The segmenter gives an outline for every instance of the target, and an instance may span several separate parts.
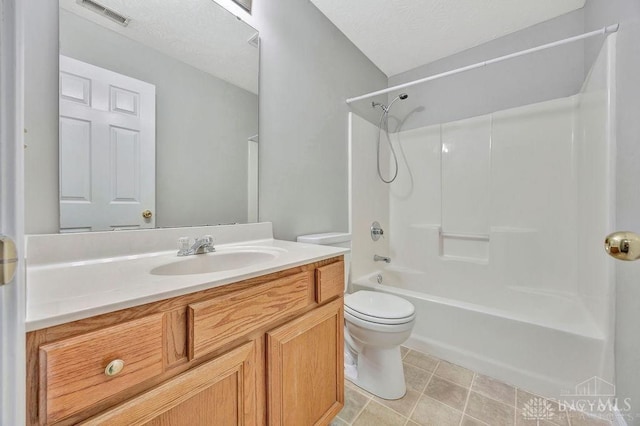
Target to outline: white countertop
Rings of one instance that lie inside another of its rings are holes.
[[[216,254],[241,249],[265,250],[275,254],[275,258],[242,268],[218,272],[187,275],[155,275],[150,272],[155,267],[191,257],[177,258],[176,250],[65,262],[33,264],[27,267],[27,306],[26,329],[31,331],[178,296],[216,287],[341,255],[350,250],[334,247],[297,243],[272,239],[261,239],[227,244],[216,245]]]

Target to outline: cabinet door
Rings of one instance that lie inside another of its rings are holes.
[[[256,366],[259,356],[258,344],[254,341],[246,344],[184,373],[116,407],[86,421],[84,425],[113,425],[198,426],[255,425],[260,423],[257,416],[256,383]]]
[[[267,333],[268,403],[268,417],[269,425],[327,425],[344,405],[343,324],[343,297],[312,311],[272,331]]]

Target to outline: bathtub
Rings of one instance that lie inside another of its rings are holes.
[[[534,293],[525,289],[511,288],[494,293],[489,289],[484,288],[467,295],[470,300],[466,300],[464,294],[458,294],[453,298],[440,293],[437,285],[430,285],[424,274],[389,270],[381,270],[351,282],[351,291],[370,290],[397,295],[413,303],[417,312],[415,327],[405,346],[427,353],[540,395],[556,398],[573,393],[576,384],[595,376],[601,376],[603,352],[606,348],[605,336],[593,322],[587,309],[578,302],[556,294]],[[378,283],[378,275],[382,275],[382,284]]]

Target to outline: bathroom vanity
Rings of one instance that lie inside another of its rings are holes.
[[[90,279],[88,273],[106,266],[112,269],[144,270],[128,284],[130,297],[138,287],[137,296],[127,299],[124,291],[97,292],[93,296],[109,303],[94,302],[94,307],[83,306],[90,298],[79,291],[51,304],[57,306],[59,316],[50,311],[36,320],[32,312],[27,339],[27,390],[28,424],[151,425],[299,425],[328,424],[343,406],[343,312],[344,260],[340,250],[274,240],[251,241],[251,247],[278,247],[283,253],[271,260],[227,271],[153,276],[151,264],[178,262],[170,253],[107,261],[94,261],[33,266],[33,281],[42,281],[48,274],[60,286],[58,274],[67,274],[72,286],[91,287],[102,279],[99,272]],[[234,244],[205,256],[248,250],[246,246]],[[168,298],[162,291],[173,280],[180,293]],[[149,282],[155,282],[160,294],[151,292]],[[140,285],[143,273],[153,277]],[[89,280],[79,285],[76,281],[83,276]],[[30,286],[29,291],[43,290]],[[88,237],[100,238],[100,233]]]

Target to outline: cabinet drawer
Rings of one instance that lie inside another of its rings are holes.
[[[316,301],[321,304],[333,298],[344,294],[344,261],[340,261],[320,267],[316,269]]]
[[[237,425],[254,426],[262,423],[258,417],[257,402],[255,395],[256,379],[256,360],[265,356],[252,341],[167,381],[156,387],[129,400],[82,423],[81,426],[130,426],[135,425],[156,426]]]
[[[163,366],[162,348],[163,313],[150,316],[41,346],[39,350],[40,362],[40,381],[39,414],[42,423],[50,424],[81,411],[103,399],[113,395],[129,387],[162,373]],[[117,375],[106,376],[105,369],[110,362],[118,359],[124,361],[124,367]]]
[[[313,303],[313,287],[312,272],[303,272],[286,277],[210,300],[188,305],[189,353],[189,359],[194,359],[211,352],[223,345],[276,321],[301,310]]]

